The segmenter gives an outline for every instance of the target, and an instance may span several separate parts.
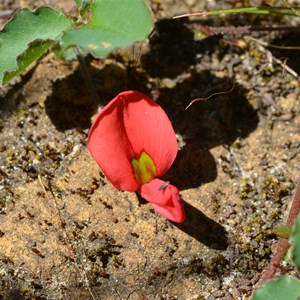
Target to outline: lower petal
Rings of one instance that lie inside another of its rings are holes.
[[[157,205],[151,203],[151,204],[156,211],[163,216],[171,221],[178,223],[180,223],[184,222],[186,218],[183,206],[183,202],[180,198],[180,201],[177,200],[177,204],[176,201],[174,204],[176,205],[172,206],[167,206],[165,207]]]
[[[179,223],[184,222],[185,218],[185,214],[182,199],[180,198],[178,189],[174,186],[167,183],[159,179],[154,179],[151,181],[141,186],[141,193],[142,197],[149,201],[155,210],[163,216],[174,222],[178,222]]]

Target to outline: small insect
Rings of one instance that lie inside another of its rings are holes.
[[[160,186],[158,190],[160,191],[166,188],[170,183],[171,182],[167,181],[162,185]]]

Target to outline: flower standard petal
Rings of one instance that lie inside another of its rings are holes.
[[[92,126],[88,138],[88,148],[91,154],[105,175],[115,187],[121,190],[134,191],[138,188],[139,185],[135,178],[131,163],[132,158],[136,156],[133,150],[127,135],[124,125],[124,114],[123,110],[124,108],[123,103],[117,95],[101,112],[100,112]]]
[[[185,215],[182,198],[180,198],[178,189],[174,186],[167,183],[159,179],[154,179],[148,183],[141,185],[141,193],[142,197],[149,201],[155,210],[163,216],[174,222],[180,223],[185,221]]]
[[[176,136],[170,120],[162,108],[150,98],[144,94],[136,91],[128,91],[118,95],[124,106],[124,124],[127,135],[131,145],[138,158],[145,151],[152,159],[156,167],[156,176],[159,177],[165,174],[175,160],[178,150],[178,146]]]

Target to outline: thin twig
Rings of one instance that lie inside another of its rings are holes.
[[[230,93],[232,92],[235,86],[235,82],[234,81],[233,85],[229,91],[226,91],[216,92],[212,94],[205,98],[196,98],[191,101],[185,109],[186,110],[194,103],[198,101],[204,101],[208,100],[212,97],[218,95]]]
[[[279,59],[277,59],[277,58],[273,56],[273,58],[280,66],[294,77],[300,81],[300,76],[291,68],[284,62],[283,62]]]
[[[300,77],[296,71],[295,71],[286,64],[286,61],[282,61],[271,54],[272,55],[272,59],[277,63],[286,71],[292,75],[294,77],[300,81]],[[252,40],[259,44],[260,44],[265,47],[269,47],[284,50],[300,50],[300,47],[293,47],[279,46],[271,44],[269,44],[251,37],[247,38],[251,40]]]
[[[198,12],[194,13],[190,13],[179,15],[172,17],[172,19],[177,19],[186,17],[199,16],[207,16],[207,12],[206,11],[204,12],[199,12],[201,13]]]

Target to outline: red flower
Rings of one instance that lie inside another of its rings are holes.
[[[117,189],[131,191],[139,190],[141,194],[160,214],[174,222],[183,222],[185,218],[183,203],[179,195],[178,189],[174,186],[157,178],[163,176],[171,166],[178,152],[178,147],[175,133],[167,116],[161,107],[155,102],[147,96],[137,91],[127,91],[119,94],[100,112],[91,128],[88,139],[88,148],[93,157],[106,176]]]

